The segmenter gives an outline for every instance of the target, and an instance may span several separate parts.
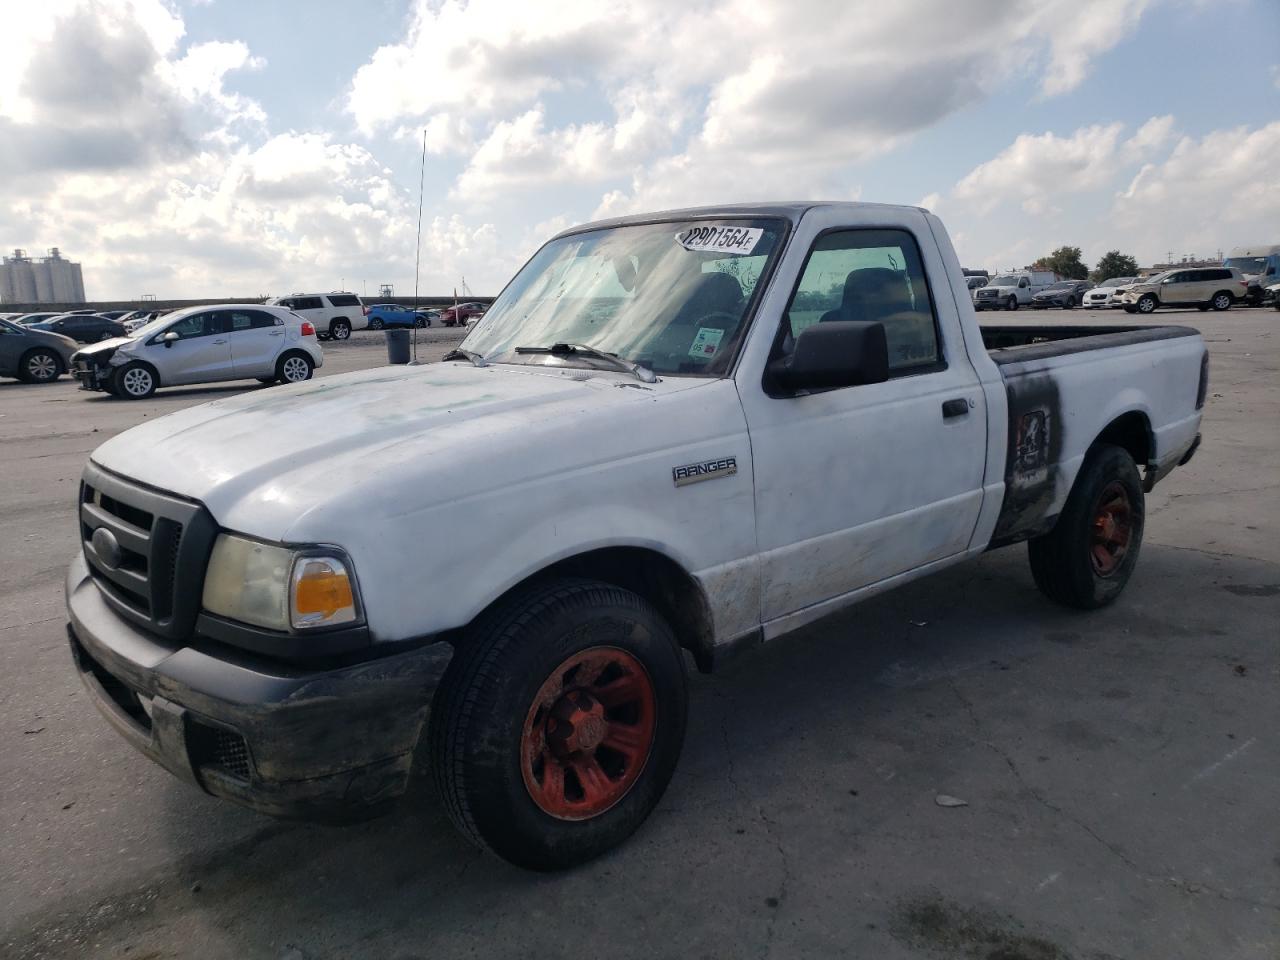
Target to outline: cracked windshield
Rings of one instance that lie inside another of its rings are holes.
[[[541,249],[498,299],[485,319],[461,346],[491,362],[566,365],[611,369],[610,357],[592,356],[600,352],[663,375],[721,375],[727,370],[746,325],[748,307],[759,282],[779,250],[782,227],[776,220],[749,220],[669,222],[604,229],[558,238]]]

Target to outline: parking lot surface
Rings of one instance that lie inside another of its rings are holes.
[[[394,814],[346,829],[274,821],[204,796],[135,753],[97,714],[72,670],[64,632],[62,576],[77,547],[74,492],[83,463],[99,442],[145,419],[249,387],[242,383],[171,390],[134,404],[80,391],[67,378],[46,387],[0,382],[0,955],[7,957],[219,958],[458,957],[941,957],[1034,960],[1125,958],[1272,958],[1280,955],[1280,652],[1280,313],[1236,308],[1222,315],[1167,310],[1148,322],[1190,324],[1203,330],[1211,355],[1211,384],[1200,453],[1151,494],[1141,560],[1126,593],[1113,607],[1087,614],[1054,607],[1034,590],[1023,548],[1013,547],[883,596],[772,644],[712,677],[693,676],[689,731],[680,767],[658,811],[627,845],[566,875],[530,875],[477,852],[453,832],[428,783],[420,781]],[[326,348],[322,377],[386,362],[381,335],[365,333]],[[983,315],[983,323],[1126,323],[1133,317],[1081,311]],[[420,358],[438,360],[461,333],[420,330]],[[379,496],[375,478],[352,498]]]

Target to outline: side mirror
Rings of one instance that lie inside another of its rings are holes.
[[[161,338],[166,348],[171,348],[173,344],[180,339],[179,335],[173,331],[167,331]]]
[[[829,321],[817,323],[803,330],[796,339],[792,355],[774,360],[768,367],[769,378],[776,384],[787,391],[843,387],[884,382],[888,379],[888,350],[883,324],[878,322]]]

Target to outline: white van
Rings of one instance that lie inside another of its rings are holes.
[[[1052,271],[1016,271],[997,275],[985,286],[975,291],[973,297],[974,306],[976,310],[993,309],[1017,310],[1021,305],[1030,304],[1033,296],[1058,280]]]
[[[322,294],[309,294],[297,293],[267,300],[266,305],[285,307],[313,324],[320,340],[331,339],[341,341],[348,339],[352,331],[366,329],[369,323],[358,295],[347,292],[330,292]]]

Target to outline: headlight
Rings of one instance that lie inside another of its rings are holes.
[[[354,623],[359,619],[356,588],[348,560],[338,551],[325,547],[293,549],[263,543],[229,534],[220,534],[215,542],[206,575],[202,603],[206,611],[244,623],[280,631],[309,629]]]

